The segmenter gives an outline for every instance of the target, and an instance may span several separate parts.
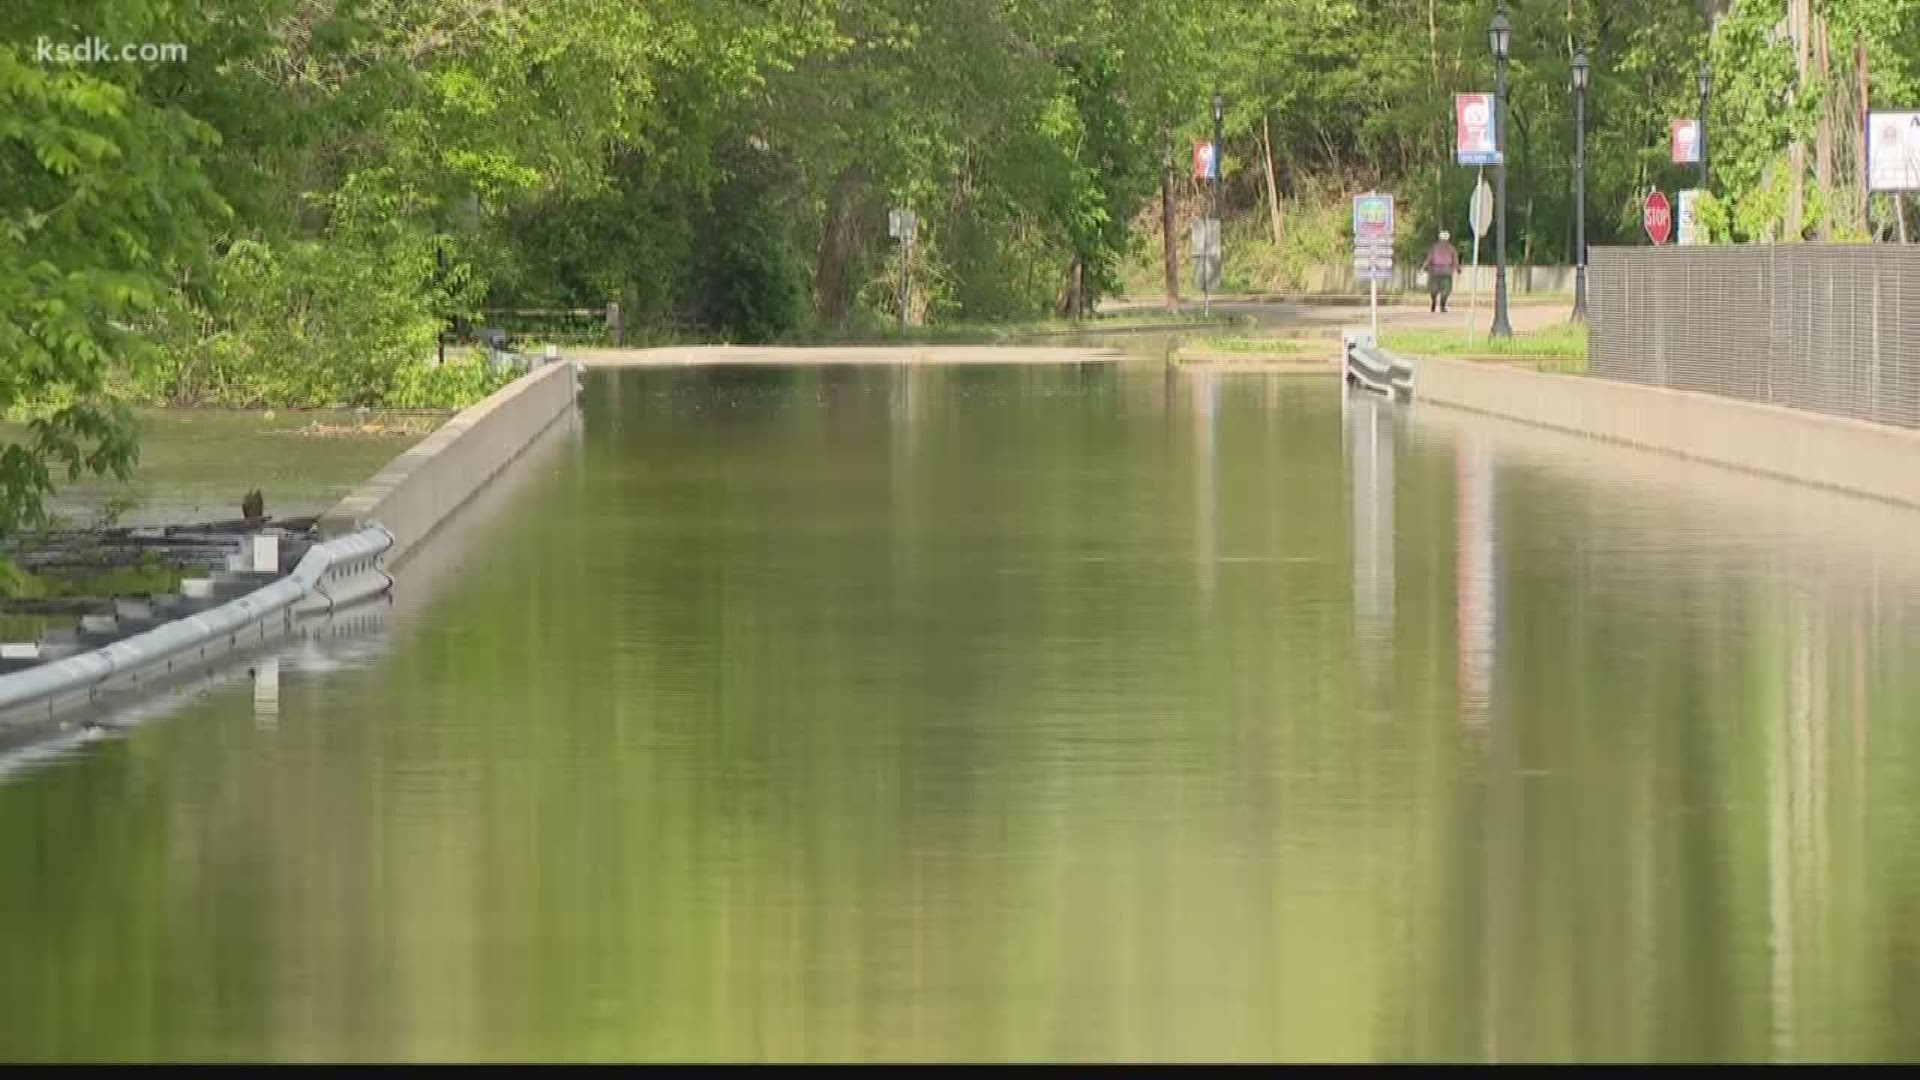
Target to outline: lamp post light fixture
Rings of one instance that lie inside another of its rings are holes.
[[[1702,60],[1697,73],[1697,87],[1699,95],[1698,136],[1698,153],[1700,177],[1700,187],[1703,192],[1707,189],[1709,177],[1707,124],[1711,85],[1711,75],[1708,63]]]
[[[1495,199],[1496,265],[1494,311],[1489,333],[1493,337],[1512,337],[1512,330],[1508,314],[1506,247],[1507,191],[1506,142],[1506,71],[1511,45],[1511,25],[1508,19],[1504,0],[1499,0],[1489,26],[1489,41],[1496,68],[1495,95],[1495,138],[1498,157],[1495,163]]]
[[[1584,103],[1590,72],[1589,60],[1583,50],[1572,59],[1572,84],[1575,100],[1576,128],[1574,149],[1576,253],[1575,294],[1573,316],[1574,321],[1586,321],[1587,248],[1585,242],[1584,213]]]

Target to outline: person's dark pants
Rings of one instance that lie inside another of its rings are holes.
[[[1451,294],[1453,275],[1449,273],[1437,273],[1429,272],[1430,311],[1445,312]]]

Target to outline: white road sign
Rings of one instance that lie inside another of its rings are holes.
[[[1493,215],[1493,191],[1482,177],[1478,182],[1470,198],[1470,225],[1476,238],[1484,237],[1491,226]]]
[[[1890,192],[1920,190],[1920,112],[1871,112],[1868,117],[1868,190]]]
[[[1697,210],[1697,202],[1700,195],[1700,189],[1684,189],[1678,193],[1677,224],[1677,244],[1685,246],[1701,244],[1706,242],[1700,231]]]

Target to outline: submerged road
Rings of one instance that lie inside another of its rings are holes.
[[[1342,399],[1333,381],[1182,374],[1104,363],[701,367],[589,372],[581,412],[407,562],[391,609],[370,633],[305,643],[114,736],[45,755],[0,777],[0,1056],[12,1059],[1220,1059],[1905,1058],[1920,1051],[1896,988],[1920,973],[1920,846],[1920,515],[1454,412]]]

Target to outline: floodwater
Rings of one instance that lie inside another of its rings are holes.
[[[373,638],[305,644],[150,721],[4,773],[0,794],[0,1057],[11,1059],[1811,1059],[1920,1057],[1920,1032],[1903,1007],[1920,980],[1920,585],[1912,514],[1452,413],[1343,401],[1331,380],[1179,375],[1128,367],[697,369],[589,375],[579,426],[494,518],[454,528],[458,576],[402,570],[396,613]]]

